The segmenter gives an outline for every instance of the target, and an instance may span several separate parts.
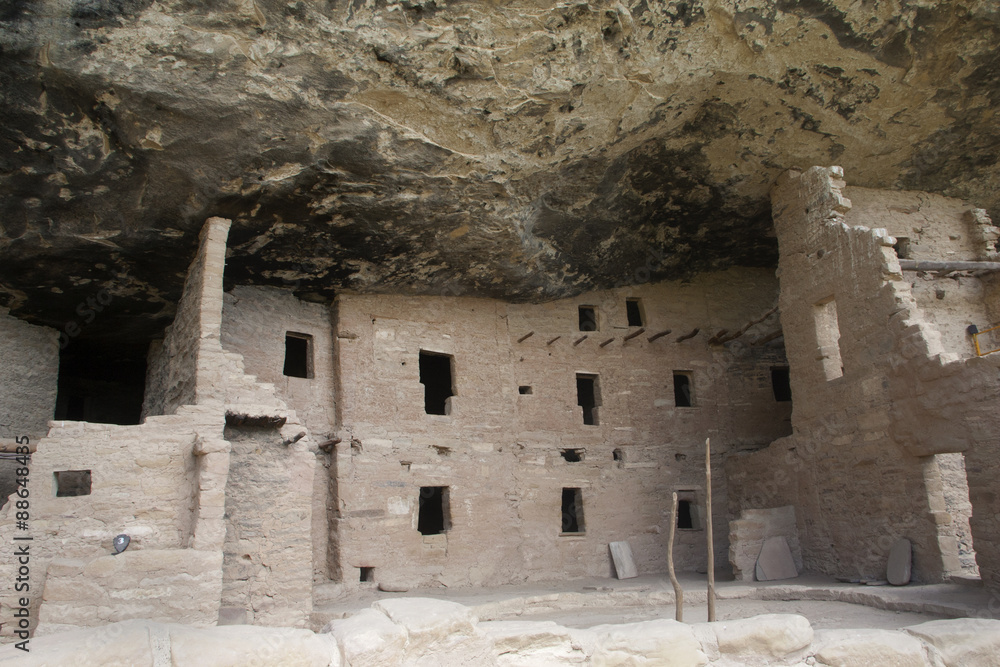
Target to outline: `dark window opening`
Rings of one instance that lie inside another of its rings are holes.
[[[674,371],[673,376],[675,406],[680,407],[693,407],[693,395],[691,377],[691,372],[680,372]]]
[[[597,408],[600,404],[598,399],[597,376],[595,375],[578,374],[576,378],[577,384],[578,404],[583,410],[583,423],[587,425],[598,425],[598,421]]]
[[[66,396],[65,415],[65,419],[72,421],[86,421],[86,397],[74,394]]]
[[[911,252],[910,239],[905,237],[896,237],[896,242],[893,247],[897,254],[898,259],[909,259]]]
[[[450,414],[450,403],[449,398],[454,395],[452,373],[452,357],[447,355],[420,351],[419,356],[419,370],[420,382],[425,386],[425,410],[426,414],[445,415]]]
[[[678,500],[677,521],[677,528],[682,529],[693,529],[694,525],[691,508],[691,501],[687,500]]]
[[[562,488],[562,522],[561,527],[563,533],[585,533],[582,498],[581,488]]]
[[[617,462],[619,468],[624,466],[625,458],[623,450],[619,448],[615,448],[612,453],[613,457],[613,461]]]
[[[562,449],[560,453],[563,459],[568,462],[581,462],[584,458],[585,450],[581,449]]]
[[[790,373],[788,367],[771,367],[771,377],[773,393],[775,400],[779,402],[788,402],[792,400],[790,381]]]
[[[678,491],[678,502],[676,526],[678,529],[693,530],[699,530],[700,526],[696,496],[696,491]]]
[[[293,332],[287,332],[285,339],[285,356],[283,374],[290,377],[307,378],[312,377],[311,368],[311,336]]]
[[[116,339],[88,339],[81,337],[70,339],[60,352],[58,381],[58,390],[53,418],[57,420],[84,421],[95,423],[134,425],[140,423],[145,389],[148,342]]]
[[[418,517],[418,531],[424,535],[434,535],[444,533],[450,528],[448,516],[449,512],[449,487],[421,487],[420,491]]]
[[[533,394],[533,390],[531,386],[519,386],[518,390],[520,395],[529,395]]]
[[[597,313],[596,308],[592,306],[579,306],[579,331],[598,331]]]
[[[643,326],[643,317],[641,307],[640,300],[636,298],[626,299],[626,306],[627,322],[628,326],[635,326],[639,327]]]
[[[90,470],[73,470],[69,471],[58,471],[54,473],[56,484],[56,497],[69,497],[90,495],[92,483]]]
[[[375,582],[375,577],[374,575],[375,571],[375,567],[366,567],[364,566],[359,568],[360,572],[360,582]]]

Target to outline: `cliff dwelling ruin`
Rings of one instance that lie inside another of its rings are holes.
[[[0,253],[0,661],[6,664],[261,664],[324,665],[435,664],[860,664],[985,665],[1000,662],[1000,284],[998,154],[1000,11],[990,2],[837,1],[478,2],[58,0],[0,8],[3,94]],[[804,601],[885,609],[910,616],[827,625]],[[696,618],[675,622],[667,552]],[[716,622],[705,586],[710,555],[721,601],[745,601]],[[753,606],[799,600],[801,608]]]

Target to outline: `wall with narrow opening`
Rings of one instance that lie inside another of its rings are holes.
[[[582,534],[586,532],[582,489],[578,488],[563,488],[561,494],[561,533],[568,534]]]
[[[694,399],[693,374],[691,371],[674,371],[672,375],[673,377],[673,383],[674,403],[676,407],[694,407]]]
[[[597,375],[589,374],[582,374],[578,373],[576,376],[577,404],[581,407],[583,424],[588,425],[599,425],[598,407],[601,405],[600,396],[599,380]]]
[[[324,439],[334,432],[336,406],[333,345],[329,307],[300,300],[288,290],[266,287],[236,287],[224,295],[223,320],[221,339],[225,351],[240,353],[246,374],[257,376],[259,381],[273,384],[279,398],[292,406],[309,431]]]
[[[417,529],[423,535],[436,535],[444,533],[450,528],[450,495],[448,487],[421,487],[419,495]]]
[[[451,405],[450,398],[454,395],[453,360],[450,355],[421,351],[419,357],[420,382],[423,386],[425,413],[436,415],[447,415],[451,413]]]
[[[997,478],[987,470],[995,442],[996,363],[969,358],[952,345],[969,344],[941,329],[915,295],[919,275],[900,264],[890,231],[909,238],[911,257],[972,260],[994,251],[965,245],[963,236],[996,237],[995,231],[973,229],[980,217],[964,203],[919,193],[887,193],[877,196],[861,190],[857,201],[846,197],[840,168],[817,168],[784,174],[771,194],[780,252],[781,318],[795,401],[794,434],[753,452],[729,458],[727,465],[730,512],[794,505],[805,568],[840,577],[883,577],[889,549],[903,536],[913,543],[913,580],[936,583],[960,568],[953,517],[948,512],[936,455],[964,450],[970,463],[968,481],[973,508],[971,522],[977,560],[987,580],[983,548],[989,548],[993,572],[999,571],[995,535],[1000,534],[990,512],[978,513],[975,501],[994,497],[981,475]],[[947,295],[934,308],[952,318]],[[938,230],[917,235],[926,222]]]
[[[840,346],[841,335],[836,301],[831,295],[816,303],[814,307],[814,316],[817,357],[821,363],[824,375],[828,381],[844,376],[844,368]]]
[[[378,583],[388,587],[492,585],[517,581],[610,575],[607,542],[628,539],[641,572],[664,572],[670,499],[663,484],[692,489],[704,483],[704,433],[713,429],[718,563],[726,561],[726,486],[721,467],[728,452],[788,434],[789,403],[776,403],[770,383],[770,367],[785,365],[772,272],[743,269],[698,277],[689,283],[649,284],[542,304],[511,304],[488,299],[341,294],[335,303],[334,337],[338,360],[337,391],[342,424],[332,460],[337,502],[330,504],[332,553],[346,586],[361,586],[358,567],[376,567]],[[449,415],[427,415],[424,355],[452,360]],[[448,487],[451,526],[443,533],[420,531],[421,489]],[[705,543],[699,531],[681,531],[676,552],[678,570],[691,572],[705,562]],[[585,511],[585,532],[561,533],[562,494],[565,489],[581,489]],[[675,410],[673,369],[690,369],[697,374],[697,410]],[[597,309],[601,330],[579,332],[580,303]],[[644,327],[629,326],[627,299],[641,299]],[[708,341],[721,328],[746,336],[718,346]],[[578,376],[594,381],[593,394],[577,383]],[[711,304],[711,319],[689,303]],[[586,424],[581,397],[597,421]]]

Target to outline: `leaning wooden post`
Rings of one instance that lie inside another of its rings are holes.
[[[714,555],[712,517],[711,463],[710,439],[706,438],[705,447],[706,483],[706,534],[708,554],[707,570],[708,580],[707,599],[708,621],[713,623],[716,619],[715,604]]]
[[[683,622],[683,590],[675,574],[673,556],[673,548],[677,521],[678,501],[677,493],[673,491],[672,498],[671,525],[670,523],[667,557],[668,557],[668,572],[675,594],[675,617],[678,622]]]

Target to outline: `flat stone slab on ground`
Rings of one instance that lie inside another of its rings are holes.
[[[635,578],[638,574],[632,552],[628,542],[624,541],[617,541],[609,544],[612,557],[618,579]]]
[[[887,574],[886,578],[891,585],[905,585],[909,583],[911,578],[912,556],[912,546],[910,541],[905,538],[900,538],[893,546],[890,551],[887,568]]]
[[[798,577],[798,573],[787,542],[784,536],[776,536],[765,539],[755,567],[755,574],[758,581],[772,581]]]

